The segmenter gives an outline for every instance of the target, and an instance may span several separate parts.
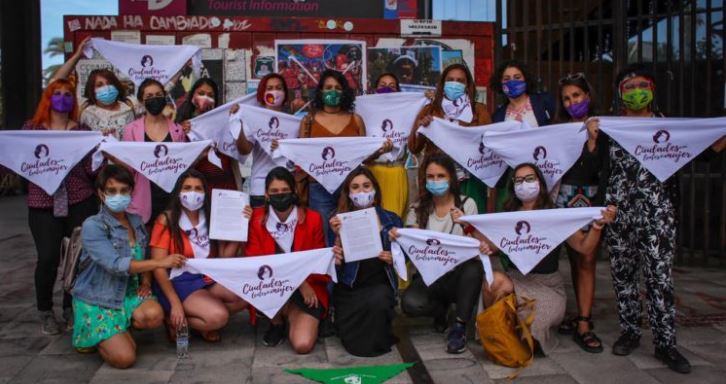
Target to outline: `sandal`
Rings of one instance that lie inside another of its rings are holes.
[[[96,347],[78,347],[80,348],[75,348],[76,352],[80,353],[81,354],[87,354],[94,353],[98,350],[97,349]]]
[[[588,322],[590,325],[590,330],[584,333],[580,333],[578,330],[573,333],[573,341],[581,347],[585,351],[591,353],[599,353],[603,352],[603,346],[601,341],[593,331],[592,333],[592,327],[593,329],[591,318],[589,317],[578,316],[576,319],[577,322]]]
[[[558,333],[562,335],[570,335],[574,333],[577,328],[577,325],[576,316],[565,318],[558,328]]]

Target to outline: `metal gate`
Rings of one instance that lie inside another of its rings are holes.
[[[495,57],[497,62],[512,58],[525,61],[536,76],[539,90],[556,93],[559,78],[569,73],[584,72],[595,89],[595,99],[606,114],[611,109],[615,87],[612,83],[616,73],[628,63],[639,62],[649,64],[656,77],[656,99],[665,116],[721,116],[726,108],[724,96],[725,81],[724,20],[723,0],[497,0],[497,8]],[[679,251],[676,262],[681,264],[726,267],[726,153],[708,161],[693,161],[678,173],[681,192],[679,208]]]

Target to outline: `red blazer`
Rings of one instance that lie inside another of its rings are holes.
[[[310,209],[298,207],[298,218],[302,217],[302,212],[306,212],[304,221],[299,220],[295,228],[292,250],[294,252],[325,248],[322,219],[319,213]],[[250,220],[248,238],[245,250],[245,256],[275,255],[275,241],[266,228],[266,224],[263,220],[265,213],[265,207],[258,207],[253,210],[253,214]],[[329,300],[327,286],[330,279],[329,275],[312,274],[305,280],[314,290],[319,301],[327,314]]]

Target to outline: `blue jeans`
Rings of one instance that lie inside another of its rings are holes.
[[[333,246],[335,238],[329,234],[329,220],[333,212],[336,210],[338,201],[340,194],[340,190],[337,190],[334,194],[330,194],[322,185],[316,182],[311,182],[309,186],[309,204],[310,208],[316,211],[321,215],[323,222],[323,228],[327,247]]]

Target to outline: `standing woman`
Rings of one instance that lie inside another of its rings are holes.
[[[382,207],[397,214],[401,217],[405,211],[408,198],[408,178],[405,163],[406,152],[402,151],[400,157],[392,161],[379,157],[372,161],[369,168],[379,182],[388,187],[382,191]],[[400,92],[399,81],[395,75],[391,73],[382,73],[374,83],[375,89],[374,93],[381,94],[395,92]]]
[[[244,256],[258,256],[311,250],[325,247],[322,220],[318,213],[310,209],[299,206],[299,200],[295,190],[295,178],[285,167],[276,167],[269,172],[265,180],[265,205],[254,209],[250,223],[249,236]],[[285,320],[290,324],[287,336],[294,351],[300,354],[306,354],[312,351],[317,339],[320,320],[327,314],[328,300],[327,284],[330,280],[327,275],[314,274],[309,276],[293,294],[277,315],[270,321],[270,326],[263,336],[263,341],[266,346],[277,346],[285,337]]]
[[[161,83],[148,77],[139,85],[137,97],[144,105],[146,111],[145,115],[129,124],[124,130],[123,141],[152,142],[185,142],[186,138],[182,128],[173,121],[162,114],[167,102],[167,93]],[[146,224],[151,219],[155,219],[167,206],[170,195],[160,187],[150,181],[140,173],[134,171],[135,185],[130,206],[127,212],[139,214]]]
[[[162,325],[163,311],[151,293],[151,272],[157,268],[181,267],[186,259],[180,255],[168,255],[163,259],[145,260],[145,251],[148,240],[144,224],[138,215],[126,213],[126,209],[131,200],[130,193],[134,186],[133,176],[124,168],[116,165],[108,165],[101,171],[97,180],[97,193],[103,204],[100,212],[84,221],[81,234],[83,249],[79,264],[84,266],[79,273],[72,292],[75,321],[72,340],[73,345],[80,353],[96,347],[102,359],[114,368],[129,368],[136,360],[136,344],[129,330],[131,326],[137,329],[151,329]]]
[[[155,221],[150,242],[152,259],[160,260],[170,255],[182,255],[186,258],[203,258],[218,257],[218,244],[209,238],[210,208],[211,199],[203,174],[193,169],[185,172],[180,175],[174,188],[169,206]],[[203,339],[212,342],[220,341],[219,329],[226,325],[230,315],[247,307],[247,303],[226,288],[216,283],[205,275],[186,272],[170,280],[168,270],[156,269],[154,275],[153,290],[168,317],[167,327],[171,340],[175,336],[174,331],[187,322],[191,328],[200,332]],[[249,207],[245,207],[245,215],[250,216]]]
[[[355,104],[355,93],[348,83],[344,75],[334,70],[326,70],[322,74],[316,90],[312,104],[312,112],[302,120],[299,133],[299,138],[339,137],[366,136],[366,129],[362,118],[354,112]],[[320,213],[327,231],[327,222],[330,218],[331,213],[335,208],[340,196],[340,190],[332,194],[316,181],[310,178],[309,187],[309,206]],[[372,155],[370,159],[376,158],[392,149],[392,144],[390,140],[385,142],[381,149]],[[332,245],[332,239],[327,238],[327,245]]]
[[[28,222],[34,241],[38,258],[35,269],[35,288],[37,307],[42,325],[41,330],[43,334],[52,335],[62,332],[53,311],[53,294],[60,258],[60,248],[63,237],[69,237],[75,227],[81,226],[85,219],[99,211],[93,183],[96,174],[91,170],[91,156],[87,156],[71,170],[53,195],[49,195],[42,189],[31,182],[28,186],[27,204],[28,208]],[[73,130],[89,130],[88,126],[77,123],[78,106],[73,85],[68,80],[60,79],[50,83],[43,93],[33,118],[23,125],[23,129],[64,131]],[[67,329],[72,329],[73,319],[71,296],[64,292],[63,297],[63,315]]]
[[[411,153],[417,155],[423,151],[425,163],[426,158],[434,154],[442,152],[439,148],[423,136],[417,135],[418,127],[427,126],[431,123],[433,117],[443,118],[457,123],[462,126],[478,126],[492,123],[491,117],[483,104],[476,102],[476,90],[473,78],[468,68],[463,64],[452,64],[445,69],[440,79],[432,102],[423,108],[417,117],[408,142],[408,147]],[[457,177],[461,182],[461,192],[475,201],[480,212],[486,212],[486,185],[457,165]],[[424,169],[419,172],[419,179],[424,179]],[[457,106],[461,101],[468,107],[462,108]]]
[[[249,141],[242,131],[237,140],[236,144],[240,154],[245,155],[252,153],[251,180],[250,181],[250,202],[252,207],[255,208],[264,206],[266,201],[266,177],[271,170],[276,167],[276,164],[259,143]],[[270,110],[278,112],[282,112],[288,100],[288,89],[284,78],[275,72],[262,77],[257,92],[257,100],[259,105]],[[277,148],[277,139],[273,139],[271,146],[273,150]],[[233,107],[232,113],[236,112],[235,107]]]
[[[527,123],[531,127],[537,127],[551,124],[555,115],[555,105],[553,97],[547,93],[535,93],[535,79],[524,63],[514,60],[503,62],[492,75],[490,86],[494,92],[505,96],[504,103],[498,107],[492,117],[493,122],[500,122],[514,120]]]
[[[376,211],[380,228],[380,234],[384,250],[374,258],[353,262],[346,262],[344,253],[340,245],[339,233],[341,226],[341,220],[334,216],[330,221],[330,227],[337,237],[334,249],[338,266],[338,283],[334,286],[333,299],[335,310],[335,325],[343,346],[350,353],[356,356],[371,357],[377,356],[390,352],[391,346],[398,341],[392,333],[391,326],[395,313],[395,299],[398,282],[392,268],[391,243],[387,233],[393,228],[402,226],[401,219],[393,213],[381,208],[381,188],[372,173],[364,167],[359,167],[348,175],[341,188],[341,195],[336,213],[341,213],[374,207]]]
[[[588,139],[584,146],[581,156],[572,168],[562,177],[556,204],[557,208],[601,206],[603,201],[604,191],[599,189],[601,172],[607,161],[607,138],[598,135],[596,121],[591,121],[588,125]],[[592,254],[580,254],[571,247],[566,246],[571,268],[572,278],[578,310],[577,317],[566,319],[559,328],[559,333],[573,335],[573,339],[583,350],[593,353],[603,352],[601,340],[594,334],[591,316],[595,286],[595,270],[597,258],[597,246]],[[559,92],[560,100],[557,119],[562,122],[585,122],[589,117],[597,115],[592,88],[583,73],[564,76],[559,82]],[[589,230],[589,226],[583,230]]]
[[[407,290],[402,295],[401,309],[410,316],[433,316],[435,331],[443,333],[448,326],[446,317],[450,303],[456,303],[456,318],[447,337],[447,353],[463,353],[466,348],[466,323],[472,316],[477,305],[483,277],[483,269],[480,261],[475,258],[461,264],[443,276],[430,286],[425,285],[420,275],[416,274]],[[445,154],[437,154],[428,158],[424,164],[426,179],[420,182],[419,201],[411,206],[406,218],[405,226],[464,236],[464,227],[455,221],[460,217],[466,215],[476,215],[478,211],[474,199],[459,194],[459,186],[453,161]],[[391,235],[397,237],[395,229]]]

